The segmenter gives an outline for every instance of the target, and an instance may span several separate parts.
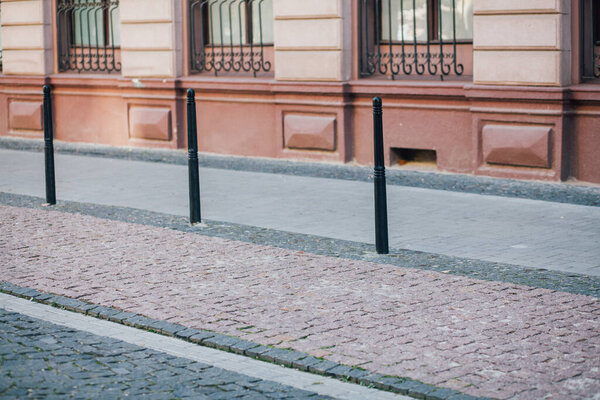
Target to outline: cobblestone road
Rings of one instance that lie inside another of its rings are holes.
[[[122,309],[155,318],[229,334],[257,342],[302,351],[334,361],[390,375],[405,376],[439,386],[453,388],[467,393],[505,399],[576,398],[596,398],[600,390],[600,301],[595,298],[503,283],[489,282],[437,273],[358,261],[340,259],[150,227],[63,213],[0,206],[0,262],[3,278],[13,283]]]
[[[273,382],[257,379],[204,364],[158,352],[117,340],[57,325],[1,309],[0,310],[0,399],[45,398],[109,399],[132,398],[159,399],[231,399],[235,398],[250,399],[326,399],[330,398]]]

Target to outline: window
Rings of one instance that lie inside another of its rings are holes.
[[[583,45],[583,78],[600,78],[600,0],[584,0],[582,10],[582,15],[583,19],[582,23]]]
[[[271,67],[273,36],[273,0],[191,0],[190,5],[190,34],[191,68],[194,72],[235,73],[241,73],[246,72],[254,74],[270,71]]]
[[[461,46],[468,45],[471,52],[473,32],[473,0],[360,0],[360,64],[361,74],[365,76],[377,74],[388,75],[393,78],[400,74],[409,75],[463,75],[465,66],[457,60],[461,54]]]
[[[120,45],[120,25],[119,0],[58,0],[57,9],[58,55],[59,70],[64,71],[72,70],[80,72],[85,71],[100,71],[105,72],[120,71],[119,51]]]

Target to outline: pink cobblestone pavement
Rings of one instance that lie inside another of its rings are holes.
[[[26,286],[185,325],[224,333],[261,343],[305,352],[341,363],[391,375],[408,377],[439,386],[453,388],[469,394],[504,399],[600,399],[600,301],[596,298],[510,284],[485,281],[387,265],[328,257],[163,229],[59,212],[0,206],[0,279]]]

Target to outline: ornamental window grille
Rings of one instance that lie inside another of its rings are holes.
[[[465,69],[460,57],[465,44],[471,52],[473,33],[473,0],[359,0],[359,22],[360,72],[362,76],[381,75],[389,76],[393,79],[400,75],[430,75],[435,76],[462,75]]]
[[[217,75],[221,73],[251,73],[255,76],[260,73],[267,73],[271,70],[273,54],[273,0],[191,0],[189,13],[190,17],[190,39],[191,71],[196,72],[211,72]]]
[[[57,9],[58,65],[60,71],[95,72],[117,72],[121,70],[120,55],[120,21],[119,0],[58,0]]]
[[[583,72],[583,78],[600,78],[600,0],[584,0],[582,10],[582,28]]]

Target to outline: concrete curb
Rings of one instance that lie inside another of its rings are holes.
[[[387,168],[387,185],[404,186],[469,193],[528,199],[600,207],[600,186],[575,185],[566,183],[554,183],[534,181],[522,181],[470,175],[415,171]],[[295,161],[261,158],[257,158],[200,153],[199,161],[200,167],[211,168],[335,179],[358,181],[372,181],[372,169],[364,166]],[[55,141],[54,146],[56,152],[75,155],[103,157],[136,161],[157,162],[181,165],[187,165],[187,153],[183,150],[155,149],[123,147]],[[12,150],[43,151],[43,140],[0,137],[0,148]]]
[[[5,281],[0,281],[0,292],[75,312],[176,338],[204,346],[234,353],[276,364],[375,388],[425,400],[487,400],[488,398],[471,396],[451,389],[438,387],[407,378],[386,376],[347,366],[296,351],[264,346],[256,343],[226,335],[148,318],[144,316],[108,307],[96,305],[63,296],[41,292],[31,288],[22,287]]]

